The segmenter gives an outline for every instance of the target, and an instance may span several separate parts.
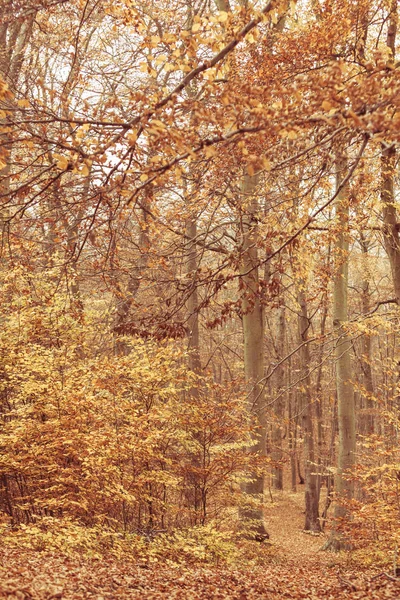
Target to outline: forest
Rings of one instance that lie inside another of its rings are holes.
[[[400,598],[400,153],[400,43],[398,0],[0,0],[0,598],[28,600],[147,598],[270,600],[285,598]]]

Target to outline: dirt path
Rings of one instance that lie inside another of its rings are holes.
[[[313,560],[317,559],[322,562],[332,562],[328,555],[320,550],[326,539],[325,534],[317,535],[307,534],[304,530],[304,497],[302,493],[273,492],[273,499],[274,502],[267,506],[265,513],[265,518],[268,531],[271,537],[272,544],[283,554],[289,559],[302,560],[308,558]]]

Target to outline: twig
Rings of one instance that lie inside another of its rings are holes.
[[[339,575],[338,574],[338,579],[345,585],[351,588],[353,592],[354,591],[361,591],[359,590],[361,589],[351,582],[343,578]]]
[[[392,581],[399,582],[400,584],[400,578],[398,577],[393,576],[385,572],[382,574],[387,578]]]
[[[392,581],[399,582],[400,582],[400,578],[399,577],[395,577],[385,572],[382,572],[372,577],[371,580],[372,581],[379,578],[383,576]]]

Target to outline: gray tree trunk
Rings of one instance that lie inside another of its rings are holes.
[[[277,370],[275,374],[276,386],[276,398],[274,402],[274,420],[272,430],[272,440],[271,457],[275,464],[272,470],[272,483],[275,490],[283,490],[283,469],[280,463],[283,455],[282,448],[282,431],[284,415],[285,385],[284,377],[285,373],[285,369],[282,364]],[[280,361],[284,358],[285,349],[286,319],[285,310],[283,307],[280,312],[279,319],[278,345],[277,360]]]
[[[362,404],[362,417],[360,423],[360,427],[361,433],[366,434],[374,433],[374,400],[373,402],[374,390],[372,368],[372,337],[368,334],[364,334],[361,339],[361,362],[362,376],[365,392]],[[367,263],[369,246],[366,237],[361,233],[361,237],[360,241],[364,259],[365,261],[361,295],[362,313],[365,315],[369,313],[371,309],[370,276]]]
[[[396,149],[394,145],[383,148],[381,159],[381,200],[383,208],[384,231],[383,229],[385,247],[390,263],[395,294],[397,302],[400,306],[400,239],[397,220],[398,218],[395,202],[395,193],[394,176],[396,160]],[[397,23],[397,0],[392,0],[389,18],[389,22],[386,42],[392,53],[391,61],[394,65],[395,58]]]
[[[187,274],[191,282],[190,292],[187,303],[188,319],[188,339],[189,361],[189,367],[193,372],[200,373],[201,369],[200,348],[199,325],[198,300],[197,279],[197,270],[198,266],[196,245],[197,227],[196,217],[190,217],[186,224],[186,235],[188,240],[187,245],[188,249],[187,270]]]
[[[241,223],[242,245],[241,252],[240,281],[242,297],[242,315],[244,346],[244,362],[245,376],[248,388],[248,406],[250,414],[255,418],[252,431],[252,442],[248,452],[264,457],[266,449],[266,423],[264,389],[263,379],[264,375],[264,308],[260,298],[257,243],[258,239],[257,219],[259,210],[258,201],[256,194],[259,177],[244,175],[242,186],[243,201],[246,206]],[[264,476],[256,473],[251,473],[249,481],[243,486],[244,490],[254,502],[254,506],[241,510],[241,520],[246,521],[254,537],[261,540],[267,537],[263,516]]]
[[[25,52],[31,36],[36,12],[32,10],[25,19],[16,20],[14,17],[14,5],[13,0],[10,0],[2,5],[2,21],[0,24],[0,76],[8,86],[9,90],[15,93],[23,64]],[[3,235],[9,214],[9,208],[7,204],[11,190],[10,183],[10,177],[12,173],[11,163],[12,149],[12,134],[7,132],[0,135],[0,140],[2,147],[6,149],[5,153],[2,157],[2,162],[6,164],[0,170],[0,202],[7,207],[1,211],[0,217]]]
[[[351,479],[347,478],[347,474],[353,467],[355,463],[356,439],[355,416],[355,400],[352,379],[353,374],[351,361],[352,341],[346,330],[346,324],[348,320],[348,290],[349,216],[348,188],[346,184],[338,194],[335,205],[336,210],[337,234],[335,249],[335,259],[336,263],[334,283],[333,302],[333,324],[337,338],[335,350],[336,366],[336,389],[338,408],[339,447],[338,452],[337,473],[335,479],[335,491],[339,499],[335,506],[334,516],[337,523],[348,513],[339,498],[351,499],[354,495],[354,485]],[[349,543],[341,533],[338,527],[334,527],[328,544],[328,548],[336,551],[349,548]],[[347,165],[347,160],[343,157],[338,157],[336,164],[337,171],[336,178],[337,189],[343,180]]]
[[[305,478],[305,531],[321,532],[319,516],[319,495],[317,469],[315,457],[314,430],[314,415],[311,388],[311,381],[310,370],[311,358],[309,344],[307,343],[310,324],[308,313],[307,302],[304,288],[301,286],[298,291],[298,301],[300,309],[298,320],[299,336],[299,340],[302,345],[299,351],[299,356],[302,382],[301,385],[299,408],[301,413],[302,428],[304,433],[304,449],[305,461],[304,466]]]

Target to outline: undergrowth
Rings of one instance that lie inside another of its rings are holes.
[[[171,532],[141,534],[135,533],[122,534],[103,527],[86,527],[72,520],[43,517],[34,524],[24,525],[12,528],[7,524],[0,525],[0,535],[4,546],[18,548],[40,552],[54,552],[58,554],[71,557],[78,554],[86,558],[114,557],[119,560],[124,559],[134,560],[143,565],[161,563],[169,565],[192,564],[229,565],[237,567],[263,564],[272,559],[275,551],[272,545],[241,539],[235,531],[220,531],[212,523]]]

